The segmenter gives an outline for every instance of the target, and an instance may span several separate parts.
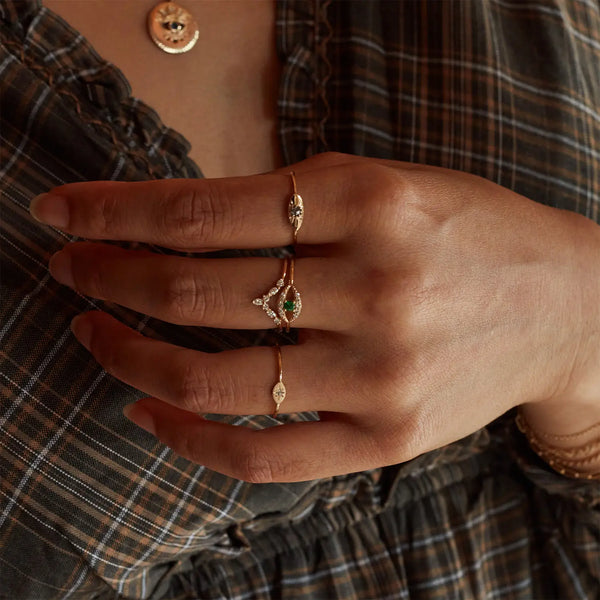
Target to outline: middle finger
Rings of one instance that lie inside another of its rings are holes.
[[[87,242],[78,242],[69,245],[53,256],[50,262],[50,273],[61,283],[71,286],[82,294],[113,302],[173,324],[238,329],[261,329],[275,327],[274,323],[261,306],[253,304],[253,300],[264,296],[282,276],[284,260],[260,257],[232,259],[198,258],[159,255],[146,251],[127,250],[111,245]],[[338,258],[303,258],[295,261],[294,285],[301,295],[302,309],[293,326],[334,331],[345,331],[359,319],[358,306],[349,300],[356,296],[351,292],[353,271]],[[269,299],[268,305],[277,313],[277,294]]]

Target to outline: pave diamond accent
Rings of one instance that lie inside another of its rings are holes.
[[[283,286],[285,282],[284,278],[280,278],[272,288],[266,294],[261,297],[256,298],[252,301],[253,305],[261,306],[268,316],[273,320],[274,323],[278,328],[281,324],[281,320],[276,313],[269,305],[270,299],[278,293]]]

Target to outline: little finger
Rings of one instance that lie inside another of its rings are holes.
[[[151,433],[181,456],[216,471],[235,478],[254,483],[293,482],[333,476],[382,466],[386,461],[371,432],[347,420],[333,418],[323,421],[286,424],[257,431],[241,426],[234,426],[207,420],[171,406],[157,399],[147,398],[125,408],[125,413],[128,418]]]

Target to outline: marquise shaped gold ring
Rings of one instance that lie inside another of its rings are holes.
[[[282,357],[281,347],[277,344],[275,348],[277,354],[278,368],[278,379],[272,389],[272,397],[276,406],[272,416],[277,417],[281,405],[285,399],[287,392],[283,380]]]
[[[291,171],[290,174],[292,181],[293,189],[293,193],[288,203],[288,218],[293,230],[293,244],[297,244],[297,235],[302,225],[304,217],[304,203],[302,197],[298,194],[295,175],[295,171]]]

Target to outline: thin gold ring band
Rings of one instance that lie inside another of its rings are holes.
[[[283,380],[282,357],[281,348],[278,343],[275,347],[277,357],[278,373],[279,375],[278,380],[273,387],[272,392],[272,398],[276,405],[275,410],[272,415],[274,417],[278,416],[280,407],[286,396],[286,389]]]
[[[301,312],[302,308],[302,301],[301,296],[294,284],[295,261],[294,257],[284,258],[281,276],[273,286],[264,294],[260,297],[253,299],[252,303],[256,306],[260,306],[273,321],[276,327],[281,331],[284,327],[289,332],[291,323],[297,319]],[[276,299],[276,304],[275,309],[268,304],[274,296]]]

